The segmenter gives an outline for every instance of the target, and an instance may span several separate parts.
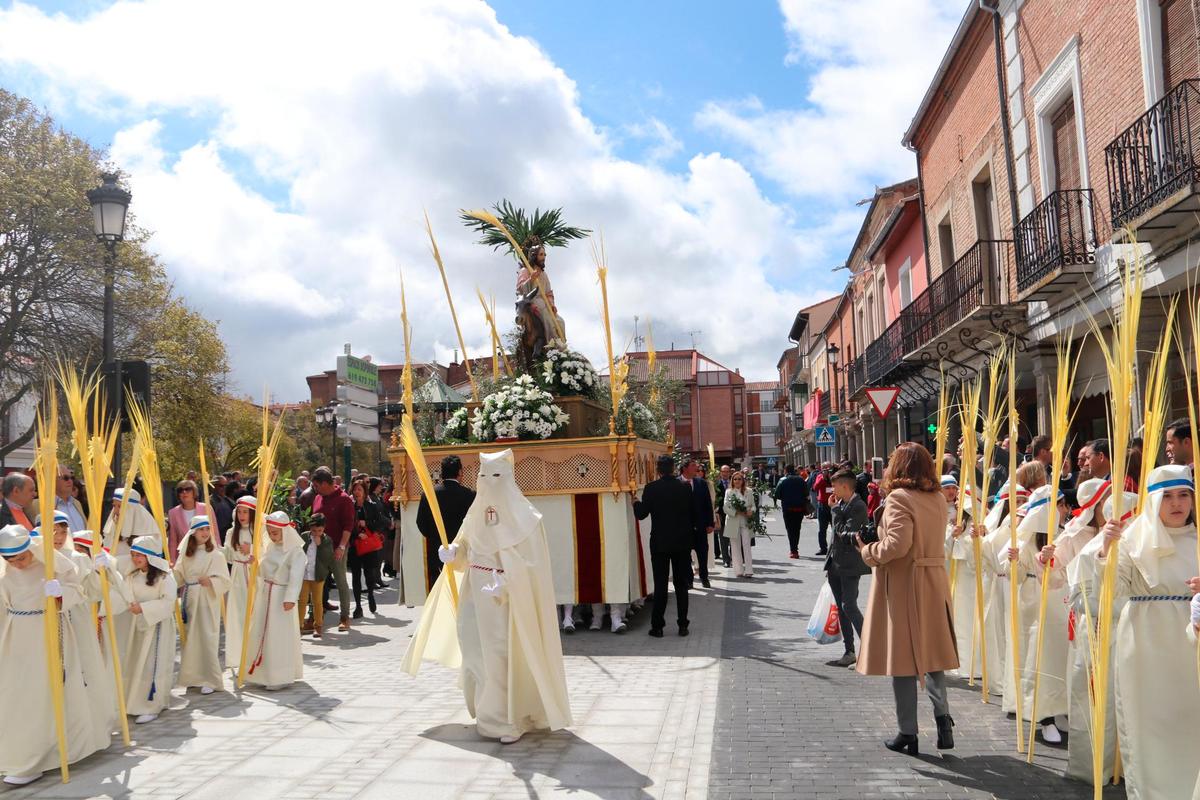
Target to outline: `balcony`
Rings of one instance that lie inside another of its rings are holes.
[[[845,375],[847,394],[852,397],[866,384],[866,368],[865,357],[862,356],[849,362],[844,369]]]
[[[869,344],[864,353],[866,382],[874,384],[882,381],[904,364],[903,357],[905,353],[904,344],[903,326],[905,322],[905,316],[903,311],[900,317],[887,327],[880,337]]]
[[[927,289],[901,312],[905,357],[909,360],[935,361],[945,357],[953,357],[961,344],[972,344],[988,337],[989,332],[1003,330],[1024,316],[1024,305],[1005,303],[1002,288],[1005,277],[1013,273],[1014,255],[1013,242],[1006,240],[980,240],[934,280]],[[951,345],[956,337],[959,344]]]
[[[1045,300],[1052,296],[1067,293],[1087,283],[1094,271],[1096,243],[1092,192],[1088,189],[1053,191],[1019,223],[1014,233],[1016,249],[1018,295],[1020,300]]]
[[[1200,210],[1200,190],[1197,168],[1200,157],[1200,80],[1184,80],[1104,148],[1113,230],[1118,234],[1128,226],[1140,240],[1157,247],[1197,229],[1195,214]]]

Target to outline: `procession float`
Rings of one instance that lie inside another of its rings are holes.
[[[417,527],[417,509],[424,494],[440,477],[441,461],[453,454],[462,460],[461,484],[474,489],[481,453],[511,447],[519,488],[542,513],[552,559],[556,603],[628,603],[647,596],[649,589],[649,521],[636,521],[632,504],[640,488],[653,478],[656,458],[670,451],[665,413],[666,398],[657,381],[652,342],[648,348],[648,380],[630,391],[627,360],[614,354],[607,299],[607,268],[602,244],[593,244],[608,359],[607,376],[602,376],[583,355],[568,348],[565,324],[558,311],[546,268],[547,249],[589,236],[590,231],[563,225],[560,209],[527,213],[503,201],[490,211],[464,212],[462,220],[480,235],[480,242],[513,257],[516,262],[516,323],[506,345],[497,329],[494,308],[479,294],[490,329],[492,351],[487,359],[468,360],[471,401],[435,425],[420,425],[420,446],[411,446],[395,433],[388,451],[393,467],[393,501],[401,513],[400,552],[401,602],[408,606],[423,605],[435,578],[426,567],[439,541],[424,537]],[[430,228],[431,248],[441,274],[461,347],[463,342],[441,259]],[[406,364],[410,364],[407,317],[405,308]],[[409,407],[408,413],[419,420],[420,410]]]

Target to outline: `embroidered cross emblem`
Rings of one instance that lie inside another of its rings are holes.
[[[489,526],[496,526],[499,522],[499,516],[495,507],[489,506],[485,512],[485,524]]]

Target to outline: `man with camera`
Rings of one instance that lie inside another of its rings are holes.
[[[868,517],[866,504],[856,492],[857,477],[851,469],[842,469],[833,475],[829,504],[832,523],[832,533],[825,569],[837,607],[846,653],[834,664],[850,668],[856,663],[855,634],[861,635],[863,616],[858,606],[859,583],[861,577],[871,572],[859,554],[855,541],[857,535],[864,533]]]

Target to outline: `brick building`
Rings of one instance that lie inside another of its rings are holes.
[[[779,381],[767,381],[765,382],[750,382],[745,385],[745,420],[747,464],[773,466],[778,460],[781,453],[778,442],[782,416],[778,403],[782,394]]]
[[[667,408],[671,418],[670,424],[674,438],[684,452],[707,459],[707,445],[712,442],[718,462],[742,461],[747,454],[746,417],[746,382],[736,369],[729,369],[694,349],[660,351],[656,352],[657,366],[665,368],[668,378],[683,383],[683,394]],[[629,379],[630,384],[646,383],[647,373],[647,352],[631,352],[627,354],[630,366]]]

